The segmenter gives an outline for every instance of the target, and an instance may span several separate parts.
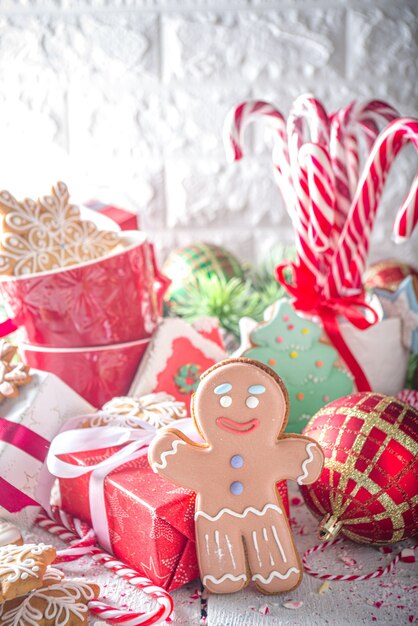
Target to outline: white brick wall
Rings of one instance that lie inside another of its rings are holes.
[[[272,100],[286,115],[295,96],[312,90],[330,110],[353,99],[384,98],[405,114],[417,115],[418,3],[414,0],[327,0],[319,1],[286,0],[0,0],[0,185],[18,193],[43,193],[57,177],[67,181],[73,194],[81,200],[94,195],[136,208],[161,251],[200,238],[223,243],[247,259],[257,257],[274,241],[291,239],[291,228],[271,175],[270,146],[261,130],[249,138],[249,156],[239,164],[226,165],[221,138],[223,119],[230,106],[247,97]],[[374,235],[372,258],[391,255],[418,261],[418,231],[407,245],[395,248],[389,239],[394,214],[416,167],[416,158],[411,150],[397,164],[390,178]]]

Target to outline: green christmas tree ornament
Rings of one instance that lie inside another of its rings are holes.
[[[271,318],[250,331],[249,338],[242,338],[242,345],[248,344],[241,355],[253,359],[259,360],[272,368],[283,380],[288,390],[290,401],[290,412],[287,430],[291,432],[301,432],[310,418],[327,403],[351,393],[354,388],[352,377],[343,365],[335,348],[328,343],[320,326],[314,322],[299,315],[288,300],[282,298],[273,306]]]
[[[166,294],[166,300],[169,302],[176,302],[179,297],[184,298],[188,287],[196,284],[196,275],[206,274],[208,277],[215,276],[221,277],[227,281],[235,277],[243,279],[244,272],[240,262],[234,255],[222,247],[212,244],[201,242],[200,242],[174,250],[169,256],[163,266],[163,273],[170,278],[172,282]]]

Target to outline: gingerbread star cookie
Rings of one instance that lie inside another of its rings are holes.
[[[0,238],[0,274],[19,275],[40,272],[73,265],[102,257],[114,249],[120,242],[120,236],[115,232],[100,231],[92,222],[81,219],[79,208],[70,203],[67,186],[62,182],[58,182],[52,189],[52,193],[36,201],[28,199],[19,202],[7,191],[0,192],[0,215],[2,228]]]
[[[55,584],[35,590],[24,598],[17,598],[0,606],[0,623],[4,626],[61,626],[77,626],[88,623],[88,603],[99,596],[100,589],[98,585],[84,581],[68,580],[61,580]]]
[[[53,562],[56,556],[56,551],[54,547],[40,543],[41,544],[7,545],[0,548],[0,603],[24,595],[33,590],[43,586],[43,578],[46,572],[48,565]]]

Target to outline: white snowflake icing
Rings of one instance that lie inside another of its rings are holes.
[[[25,580],[31,576],[37,578],[40,568],[34,556],[39,556],[52,547],[42,544],[32,544],[21,546],[17,546],[12,544],[0,547],[0,572],[2,576],[6,575],[5,582],[15,582],[20,579]]]
[[[21,604],[9,610],[4,610],[5,605],[0,606],[1,626],[38,626],[42,617],[53,620],[54,626],[65,626],[76,617],[85,624],[85,617],[88,610],[87,603],[95,597],[93,587],[85,582],[70,580],[65,580],[56,585],[36,590],[24,598]],[[45,605],[42,611],[32,604],[35,599]]]
[[[90,422],[92,426],[100,426],[109,424],[134,428],[141,427],[141,420],[146,422],[157,428],[171,424],[174,420],[186,417],[187,413],[185,403],[178,401],[172,396],[163,392],[149,394],[136,398],[127,396],[114,398],[103,406],[102,411],[108,415],[100,414]]]

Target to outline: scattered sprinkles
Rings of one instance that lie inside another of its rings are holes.
[[[303,605],[303,601],[299,600],[289,600],[291,601],[284,602],[282,606],[285,608],[292,610],[296,610],[300,609]]]
[[[318,590],[318,593],[321,595],[329,591],[330,587],[329,581],[325,580],[321,585]]]

